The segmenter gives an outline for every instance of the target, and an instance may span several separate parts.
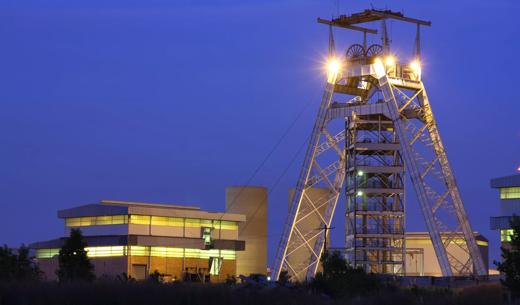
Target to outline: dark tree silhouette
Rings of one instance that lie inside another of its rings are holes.
[[[317,290],[336,298],[355,295],[356,294],[362,294],[375,289],[379,286],[379,282],[374,275],[365,273],[364,269],[351,267],[343,256],[339,251],[334,251],[331,253],[325,251],[322,256],[321,261],[323,267],[323,271],[317,273],[310,286]]]
[[[60,282],[83,281],[92,281],[95,277],[93,271],[94,268],[87,255],[87,251],[85,249],[87,245],[80,230],[78,229],[72,229],[70,233],[70,237],[66,239],[64,244],[59,253],[59,269],[56,271]]]
[[[508,288],[515,299],[520,297],[520,226],[520,217],[513,215],[510,221],[510,226],[513,231],[511,237],[510,245],[502,248],[502,262],[494,262],[500,272],[505,274],[505,279],[501,279],[502,284]]]
[[[14,252],[8,247],[5,245],[0,248],[0,280],[8,280],[6,281],[17,280],[21,281],[30,280],[37,280],[41,278],[41,273],[37,265],[33,261],[29,254],[29,249],[23,245]]]

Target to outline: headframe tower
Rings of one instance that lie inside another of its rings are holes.
[[[346,199],[346,253],[348,262],[369,272],[405,275],[405,192],[404,188],[405,172],[414,188],[443,275],[486,275],[486,271],[434,118],[429,99],[421,78],[420,45],[420,28],[432,24],[428,21],[407,17],[397,12],[370,9],[365,11],[328,20],[318,18],[318,22],[330,26],[328,75],[324,91],[297,183],[293,200],[281,237],[274,266],[275,280],[284,269],[294,280],[303,281],[315,275],[324,246],[325,236],[319,228],[329,228],[340,195],[344,190]],[[387,19],[416,25],[414,56],[408,63],[401,62],[392,54],[386,28]],[[351,45],[342,56],[336,55],[332,33],[332,26],[363,33],[363,43]],[[378,34],[377,30],[359,26],[365,24],[379,23],[381,27],[381,44],[367,45],[367,34]],[[319,198],[310,198],[310,190],[317,187],[329,190]],[[455,250],[468,253],[468,260],[461,261],[460,257],[450,254]]]

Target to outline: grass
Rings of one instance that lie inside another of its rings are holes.
[[[455,289],[439,288],[402,288],[394,286],[388,286],[371,292],[346,299],[334,300],[323,294],[313,293],[303,286],[289,288],[285,287],[268,288],[259,286],[237,286],[181,283],[169,284],[156,284],[147,282],[133,283],[127,283],[115,281],[99,281],[91,283],[75,283],[61,284],[50,282],[8,282],[0,283],[0,305],[145,305],[149,304],[158,305],[212,305],[216,304],[235,305],[341,305],[417,305],[495,305],[506,304],[505,291],[499,283],[484,283],[468,287]]]

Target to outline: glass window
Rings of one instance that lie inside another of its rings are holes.
[[[128,222],[128,215],[111,215],[107,216],[99,216],[85,217],[65,218],[65,225],[68,227],[91,226],[94,225],[105,225],[124,224]]]
[[[500,199],[520,199],[520,187],[508,187],[506,188],[500,188]]]
[[[221,221],[221,226],[222,230],[238,230],[238,226],[237,222],[231,221]]]
[[[208,247],[212,245],[212,228],[206,227],[207,228],[203,228],[202,237],[204,241],[205,246]]]
[[[150,252],[150,247],[142,246],[132,246],[128,247],[130,248],[128,252],[130,256],[149,256]]]
[[[59,255],[59,253],[60,249],[37,249],[36,252],[36,258],[41,259],[48,258],[52,258],[57,255]]]
[[[169,217],[155,216],[151,216],[151,221],[152,225],[164,226],[168,226],[183,227],[184,225],[184,220],[183,218]]]
[[[222,259],[219,257],[211,257],[210,260],[210,272],[209,270],[210,275],[219,275],[221,269],[222,263]]]
[[[105,257],[122,256],[126,255],[126,247],[124,246],[106,246],[102,247],[86,247],[85,249],[87,252],[88,257]]]
[[[502,243],[503,242],[509,242],[511,241],[511,237],[514,233],[515,232],[511,229],[502,229],[504,230],[500,230],[500,235]]]
[[[129,219],[131,224],[139,224],[150,225],[151,220],[151,216],[141,215],[129,215]]]
[[[185,226],[188,228],[200,228],[201,226],[200,219],[196,219],[189,218],[185,219]]]

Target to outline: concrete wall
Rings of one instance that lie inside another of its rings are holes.
[[[261,274],[267,274],[267,207],[268,198],[267,189],[263,187],[238,187],[230,187],[226,188],[226,211],[231,213],[244,214],[246,217],[246,223],[239,223],[238,235],[238,239],[246,241],[245,251],[237,251],[236,255],[237,261],[236,272],[238,275]]]

